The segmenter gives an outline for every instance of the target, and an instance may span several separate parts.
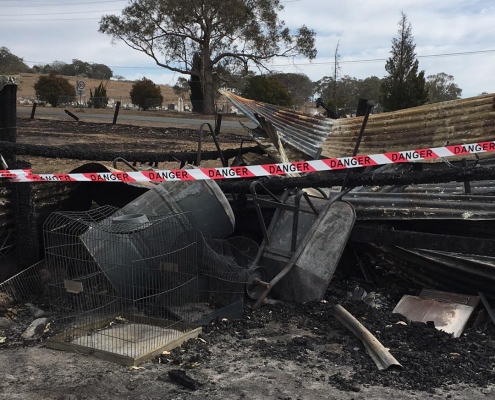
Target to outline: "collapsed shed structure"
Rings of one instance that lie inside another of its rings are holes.
[[[81,254],[92,260],[91,269],[67,280],[78,282],[96,276],[102,279],[95,286],[105,286],[120,306],[111,310],[112,323],[122,312],[121,304],[136,308],[136,301],[153,297],[151,292],[166,297],[169,291],[181,293],[182,298],[194,298],[194,303],[169,301],[159,310],[162,320],[171,318],[176,322],[200,325],[218,317],[237,317],[241,315],[244,290],[260,306],[268,294],[280,299],[303,302],[322,299],[345,249],[355,254],[358,265],[369,260],[427,287],[473,294],[484,292],[493,297],[492,287],[495,282],[495,256],[490,226],[495,216],[494,173],[488,151],[479,158],[466,150],[447,161],[439,154],[417,153],[415,157],[394,160],[397,164],[385,166],[369,166],[356,173],[290,171],[286,176],[228,182],[186,180],[177,182],[147,183],[112,183],[112,193],[101,183],[83,182],[67,190],[69,183],[57,186],[66,201],[63,207],[82,207],[68,212],[86,212],[95,206],[117,206],[97,221],[74,214],[54,214],[84,228],[66,248],[81,248],[66,259],[81,260]],[[373,154],[398,154],[404,150],[478,142],[493,142],[495,131],[495,99],[493,95],[420,107],[399,112],[337,120],[308,116],[298,112],[222,93],[258,127],[245,129],[263,151],[230,151],[230,157],[219,148],[211,158],[221,159],[223,167],[233,157],[232,165],[258,165]],[[144,224],[167,217],[177,219],[176,230],[183,246],[164,245],[167,251],[142,253],[131,237],[138,238]],[[195,162],[198,167],[205,153],[200,149],[192,154],[155,156],[154,162],[177,159],[183,171],[195,168],[186,164]],[[19,285],[20,275],[0,286],[0,290],[21,301],[27,293]],[[122,234],[111,218],[136,218],[139,223],[125,229],[128,238],[114,240],[114,234]],[[77,169],[78,173],[101,172],[118,173],[115,162],[112,168],[92,162]],[[80,315],[98,309],[91,300],[71,310],[77,322]],[[2,143],[2,148],[25,154],[42,148]],[[61,278],[47,284],[61,291],[75,288]],[[182,264],[190,268],[187,283],[171,277],[181,272]],[[37,212],[34,184],[28,183],[32,201],[31,217]],[[194,257],[173,258],[186,247],[194,247]],[[45,227],[45,238],[67,226],[62,224],[53,228]],[[101,243],[91,245],[105,237],[111,238],[112,252]],[[180,221],[187,215],[195,217],[186,230]],[[40,220],[58,207],[60,202],[53,201]],[[363,267],[364,279],[373,280],[373,271]],[[35,287],[43,293],[45,288],[37,275]],[[470,181],[477,173],[491,180]],[[414,185],[419,176],[427,177],[422,185]],[[220,123],[214,131],[210,128],[213,139],[220,131]],[[77,291],[98,297],[101,292]],[[62,270],[49,276],[62,277],[66,271]],[[158,288],[154,286],[157,280],[165,284]],[[138,313],[150,312],[142,306]],[[128,161],[143,161],[138,156]],[[199,143],[204,139],[200,128]],[[451,180],[465,181],[459,185]]]
[[[493,250],[493,238],[489,228],[493,222],[495,202],[493,180],[413,185],[409,184],[358,186],[342,197],[356,209],[356,221],[349,240],[353,250],[364,258],[372,253],[377,263],[428,287],[472,293],[483,291],[491,292],[495,281],[495,260]],[[367,168],[361,175],[370,177],[369,182],[373,182],[372,175],[396,177],[402,175],[414,176],[428,171],[432,173],[454,173],[464,167],[484,167],[493,165],[493,152],[470,155],[468,151],[447,159],[418,152],[413,159],[400,159],[399,151],[488,141],[493,143],[495,135],[495,95],[483,95],[478,97],[422,106],[390,113],[370,115],[359,143],[358,155],[387,154],[395,155],[397,164]],[[296,111],[242,98],[226,91],[221,92],[259,128],[248,130],[254,140],[262,146],[273,160],[281,159],[272,133],[262,133],[267,120],[272,123],[290,161],[350,156],[357,142],[364,117],[335,119],[305,115]],[[406,161],[417,161],[413,164],[400,164]]]

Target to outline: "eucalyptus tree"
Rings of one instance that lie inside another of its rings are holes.
[[[112,37],[112,41],[123,41],[126,45],[151,57],[157,65],[174,72],[192,76],[189,81],[195,85],[192,91],[199,86],[204,102],[204,113],[209,114],[214,112],[215,86],[214,74],[218,71],[227,71],[232,74],[255,67],[268,71],[268,62],[276,57],[293,57],[301,55],[311,59],[316,58],[315,39],[315,32],[304,25],[292,32],[278,16],[284,7],[279,0],[132,0],[120,15],[104,15],[100,21],[99,31]]]

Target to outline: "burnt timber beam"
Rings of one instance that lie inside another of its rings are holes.
[[[443,183],[455,181],[459,182],[472,181],[482,181],[495,179],[495,166],[478,166],[474,167],[462,167],[438,169],[426,169],[422,171],[415,171],[399,172],[351,174],[348,179],[347,187],[370,186],[403,185],[435,183]],[[345,172],[336,172],[330,171],[314,173],[303,177],[289,178],[263,178],[263,185],[270,190],[283,190],[287,188],[305,188],[316,187],[325,188],[342,185],[346,174]],[[249,192],[249,187],[252,181],[251,179],[236,180],[230,180],[218,181],[219,186],[225,191],[238,193]]]
[[[482,238],[427,233],[412,231],[392,229],[381,226],[364,226],[357,224],[353,228],[349,241],[356,243],[372,243],[378,246],[394,246],[425,249],[466,254],[473,254],[489,256],[495,256],[495,240]]]

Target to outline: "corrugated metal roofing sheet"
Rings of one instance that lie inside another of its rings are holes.
[[[479,141],[489,141],[495,139],[495,98],[493,94],[426,105],[393,112],[370,115],[359,149],[359,154],[376,154],[397,151],[443,146],[447,143],[452,144],[472,143]],[[349,154],[353,148],[359,133],[363,117],[343,118],[336,121],[326,141],[322,147],[322,156],[331,157],[338,157]]]
[[[248,118],[254,123],[259,124],[256,114],[271,122],[275,127],[280,135],[283,144],[293,147],[302,152],[311,158],[317,158],[321,147],[329,134],[335,121],[327,118],[316,116],[311,116],[298,111],[257,101],[246,99],[224,90],[220,90],[221,94],[223,95]]]
[[[479,141],[495,140],[495,94],[481,96],[426,105],[393,112],[370,115],[359,149],[359,154],[376,154],[397,151],[443,146],[447,143],[452,144],[472,143]],[[346,118],[334,120],[316,116],[310,116],[297,111],[257,101],[245,99],[222,89],[221,93],[252,121],[258,123],[255,114],[259,115],[272,122],[280,134],[282,142],[299,150],[310,157],[319,156],[321,146],[321,156],[330,158],[348,156],[352,154],[364,117]],[[437,159],[429,162],[437,162],[442,161]]]

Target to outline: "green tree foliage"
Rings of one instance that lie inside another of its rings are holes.
[[[248,82],[242,93],[242,96],[250,99],[276,105],[289,107],[293,105],[293,99],[291,94],[285,85],[273,76],[253,76]]]
[[[61,76],[56,72],[52,72],[48,75],[43,75],[38,78],[34,85],[36,95],[39,101],[46,102],[55,107],[57,106],[59,97],[64,96],[67,101],[73,101],[75,97],[75,87],[65,78]]]
[[[435,75],[428,75],[426,85],[428,91],[430,103],[433,103],[445,101],[458,99],[461,97],[462,91],[454,82],[454,77],[443,72]]]
[[[399,23],[398,37],[392,39],[391,57],[387,60],[385,68],[389,75],[385,77],[381,87],[381,103],[386,110],[391,111],[403,109],[418,106],[424,104],[428,101],[428,92],[424,75],[424,71],[418,72],[419,68],[419,63],[416,57],[414,39],[412,35],[412,27],[407,18],[406,14],[402,13]]]
[[[53,61],[52,63],[44,65],[36,65],[32,69],[43,73],[50,73],[51,71],[55,71],[64,76],[80,76],[94,79],[109,80],[113,75],[112,70],[107,66],[103,64],[85,62],[74,58],[70,64],[60,61]]]
[[[363,98],[374,101],[376,103],[378,103],[380,98],[381,79],[375,76],[371,76],[362,80],[358,80],[358,88],[359,98]]]
[[[281,82],[287,88],[293,99],[293,103],[297,106],[301,106],[306,102],[311,100],[313,94],[314,86],[313,82],[305,74],[291,73],[279,73],[272,76]]]
[[[142,79],[135,82],[132,87],[130,92],[131,102],[135,105],[139,106],[143,110],[147,110],[151,107],[160,107],[163,102],[163,98],[160,87],[155,84],[149,79],[143,77]]]
[[[220,88],[228,90],[236,94],[241,95],[244,89],[251,78],[255,76],[255,73],[252,71],[242,71],[239,73],[226,73],[222,74],[222,79],[220,82]]]
[[[183,98],[187,95],[188,95],[190,91],[190,87],[188,79],[187,79],[183,77],[179,77],[176,83],[173,87],[174,93],[179,96]]]
[[[352,113],[356,109],[359,99],[363,98],[377,102],[380,95],[380,91],[381,81],[378,77],[374,76],[363,79],[358,79],[345,75],[335,82],[333,76],[326,76],[315,83],[315,91],[323,100],[326,106],[332,109],[338,114],[343,115]]]
[[[94,95],[92,90],[90,88],[90,96],[89,107],[93,107],[97,109],[102,109],[107,107],[108,101],[106,86],[108,84],[108,80],[107,82],[104,86],[102,81],[95,89],[94,93]]]
[[[46,66],[45,69],[44,73],[56,72],[57,74],[62,75],[63,75],[69,71],[69,64],[65,63],[66,62],[56,60]]]
[[[92,63],[87,74],[87,78],[98,79],[109,80],[113,75],[113,73],[111,69],[107,66],[103,64],[93,63]]]
[[[30,67],[23,62],[23,59],[11,53],[9,49],[5,47],[0,47],[0,74],[8,75],[12,75],[21,73],[26,72],[30,72]]]
[[[171,71],[191,76],[193,96],[197,86],[204,101],[204,112],[211,115],[214,111],[215,91],[215,73],[219,74],[223,70],[234,74],[248,70],[252,65],[264,69],[267,62],[275,57],[292,57],[300,54],[313,60],[316,55],[314,31],[303,26],[292,33],[278,17],[278,13],[283,10],[280,0],[198,0],[194,1],[174,0],[137,0],[130,3],[122,12],[122,16],[106,15],[101,19],[99,31],[111,36],[113,40],[122,40],[130,47],[151,57],[158,65]],[[195,66],[195,55],[199,56],[200,62]]]

